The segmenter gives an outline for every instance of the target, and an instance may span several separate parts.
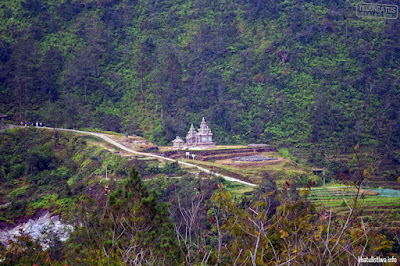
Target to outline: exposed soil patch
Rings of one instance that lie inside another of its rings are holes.
[[[246,177],[241,175],[216,166],[210,168],[211,167],[207,165],[197,164],[198,165],[202,167],[209,168],[214,172],[214,173],[218,173],[222,175],[226,175],[243,181],[250,182],[254,183],[254,180],[252,180]]]
[[[243,162],[243,161],[248,162],[253,162],[266,161],[277,160],[277,158],[273,157],[266,157],[259,155],[253,155],[251,156],[234,157],[233,159],[234,161],[238,161]]]
[[[241,168],[249,168],[253,167],[258,168],[265,166],[276,164],[289,161],[290,160],[284,159],[279,159],[270,161],[250,162],[235,162],[231,160],[223,162],[218,162],[224,165],[236,167]],[[232,162],[229,162],[230,161]]]
[[[168,151],[164,152],[148,151],[157,155],[176,159],[181,158],[185,158],[188,151],[191,154],[195,154],[195,160],[205,161],[216,160],[230,159],[236,157],[239,155],[245,156],[249,156],[256,155],[263,152],[279,152],[275,147],[267,147],[265,148],[252,148],[236,149],[214,150],[202,150],[198,151],[190,150],[191,151],[180,150]]]
[[[150,149],[154,147],[154,144],[153,144],[147,140],[142,137],[138,136],[128,136],[128,138],[125,137],[127,136],[117,135],[109,135],[103,134],[103,135],[108,137],[121,144],[126,147],[135,151]]]

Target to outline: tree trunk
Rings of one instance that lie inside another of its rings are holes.
[[[49,101],[51,104],[52,100],[52,88],[50,88],[49,91]]]
[[[23,93],[21,81],[19,79],[19,89],[20,87],[19,94],[19,118],[21,122],[22,120],[22,99],[23,99],[22,95]]]
[[[99,77],[100,75],[100,64],[99,55],[97,56],[96,65],[96,77]]]
[[[87,102],[87,76],[85,76],[84,81],[84,100],[86,104]]]
[[[163,116],[163,107],[162,102],[160,103],[161,107],[160,105],[161,115],[161,124],[164,125]]]
[[[56,123],[57,122],[53,121],[53,125],[54,135],[54,148],[56,148],[57,144],[57,134],[56,127]]]
[[[143,86],[144,81],[143,72],[143,68],[142,66],[141,73],[141,85],[140,83],[141,90],[143,104],[145,101]]]

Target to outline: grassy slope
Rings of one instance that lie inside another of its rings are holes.
[[[31,129],[14,129],[3,133],[0,137],[13,145],[15,149],[24,152],[23,142],[37,143],[29,146],[28,153],[40,148],[36,145],[49,145],[51,150],[54,154],[55,167],[36,172],[32,175],[27,167],[27,161],[22,158],[14,163],[22,165],[26,168],[20,175],[11,179],[12,172],[6,169],[7,176],[2,182],[0,193],[1,211],[1,219],[6,221],[21,217],[33,215],[36,210],[45,208],[55,211],[67,210],[74,197],[84,191],[85,187],[108,182],[104,180],[106,166],[109,177],[118,179],[126,177],[127,169],[133,164],[128,158],[120,155],[119,150],[99,139],[91,136],[76,136],[72,134],[59,132],[55,148],[53,132]],[[286,161],[261,167],[242,167],[226,166],[227,160],[212,162],[203,162],[193,161],[197,164],[211,169],[213,165],[222,169],[224,173],[233,172],[258,183],[261,175],[266,171],[275,178],[279,188],[287,180],[294,181],[289,177],[299,175],[309,175],[307,168],[288,159]],[[370,219],[374,219],[381,209],[385,211],[384,220],[388,219],[393,221],[393,226],[399,223],[400,219],[396,215],[400,208],[399,198],[386,198],[368,195],[360,201],[360,205],[364,210],[363,214]],[[354,194],[341,188],[313,190],[309,198],[320,206],[326,208],[332,207],[334,212],[340,215],[345,215],[348,210],[343,204],[344,199],[349,201]],[[234,196],[239,197],[251,194],[254,188],[231,182],[226,182],[226,187]],[[6,155],[18,159],[17,153],[10,152],[6,153],[3,148],[2,160]],[[140,157],[141,162],[154,163],[158,167],[159,163]],[[276,153],[269,153],[264,155],[282,158],[282,154]],[[120,137],[109,135],[124,140],[124,136]],[[336,184],[329,184],[333,188]],[[18,208],[17,212],[13,211]]]
[[[66,210],[75,197],[81,193],[88,187],[104,181],[106,166],[108,171],[108,178],[126,178],[129,169],[132,165],[133,161],[106,150],[110,147],[99,139],[86,136],[82,137],[67,133],[57,132],[57,144],[54,145],[53,132],[44,131],[31,128],[27,129],[23,128],[7,131],[0,134],[2,148],[0,155],[0,159],[10,161],[2,166],[4,176],[1,180],[0,198],[1,206],[1,217],[11,220],[32,215],[39,209],[49,209],[53,211]],[[41,157],[42,161],[51,156],[51,163],[45,167],[40,167],[40,163],[30,159],[29,154],[40,151],[41,147],[48,147],[47,157]],[[10,149],[4,149],[6,139]],[[15,173],[15,167],[23,169]],[[30,167],[32,164],[32,172]]]

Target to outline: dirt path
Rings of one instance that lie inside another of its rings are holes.
[[[163,160],[167,161],[176,162],[182,165],[188,166],[191,167],[195,167],[201,171],[206,172],[204,173],[211,174],[217,176],[219,176],[227,180],[232,182],[236,182],[250,186],[254,187],[258,185],[254,184],[235,178],[224,175],[213,173],[209,170],[205,168],[190,163],[178,161],[177,160],[161,156],[149,153],[140,152],[132,150],[117,142],[112,139],[105,134],[91,132],[75,130],[71,129],[56,128],[56,130],[63,131],[72,132],[82,134],[92,135],[98,137],[119,148],[127,152],[138,155],[148,157],[152,157]],[[46,129],[53,130],[53,128],[46,127],[42,127],[40,128]]]

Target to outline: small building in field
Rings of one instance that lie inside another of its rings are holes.
[[[204,116],[203,118],[198,131],[196,131],[193,125],[194,124],[192,124],[186,137],[186,144],[178,135],[176,138],[173,142],[173,144],[174,148],[179,149],[183,149],[187,148],[194,149],[204,149],[211,148],[216,146],[214,142],[212,142],[212,138],[213,134],[208,126],[205,121]]]
[[[185,142],[178,136],[177,136],[175,140],[171,141],[173,142],[173,148],[176,149],[183,149],[184,147]]]

